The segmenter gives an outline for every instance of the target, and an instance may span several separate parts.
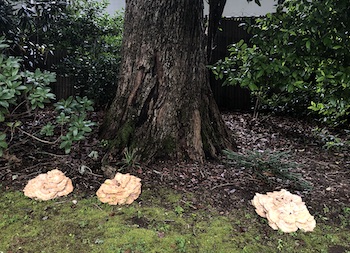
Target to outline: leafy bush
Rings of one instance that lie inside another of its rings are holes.
[[[20,71],[20,59],[11,56],[7,56],[3,53],[9,46],[4,40],[3,38],[0,38],[0,51],[1,49],[0,58],[0,122],[4,122],[11,109],[13,108],[17,110],[24,101],[27,106],[27,112],[28,112],[37,108],[43,108],[45,103],[55,98],[54,94],[50,92],[50,88],[47,87],[49,83],[55,81],[55,74],[38,70],[33,73],[28,71]],[[0,156],[2,156],[3,152],[7,147],[6,139],[6,135],[4,132],[0,132]],[[7,124],[10,126],[20,126],[17,124]]]
[[[212,68],[217,77],[226,79],[226,84],[239,85],[247,87],[265,103],[282,108],[291,108],[298,106],[305,110],[307,108],[317,113],[326,121],[335,125],[345,123],[350,112],[350,39],[347,25],[350,21],[348,1],[343,0],[333,1],[329,0],[323,1],[287,0],[278,4],[277,12],[258,19],[254,24],[248,25],[248,30],[254,34],[250,47],[242,41],[233,45],[229,48],[230,56],[219,62]]]
[[[69,153],[71,150],[72,143],[78,141],[85,139],[85,135],[92,131],[91,127],[97,124],[90,120],[86,120],[87,115],[86,112],[94,110],[92,101],[85,97],[82,98],[78,96],[74,100],[72,96],[67,99],[59,101],[55,105],[55,109],[59,114],[56,119],[56,124],[61,126],[61,129],[66,125],[68,129],[66,130],[66,134],[61,133],[61,141],[60,148],[64,149],[65,153]],[[54,130],[54,126],[50,123],[44,127],[41,132],[51,134]],[[49,131],[45,130],[49,128]]]
[[[310,184],[303,179],[300,174],[290,171],[296,168],[298,164],[290,161],[289,152],[282,152],[272,151],[268,149],[264,151],[256,151],[258,150],[250,151],[248,150],[243,154],[229,150],[225,150],[224,152],[228,160],[228,162],[251,170],[253,174],[257,177],[270,184],[281,185],[282,183],[291,185],[296,188],[305,189],[309,189],[311,188]]]
[[[94,100],[96,106],[103,106],[109,104],[114,97],[117,85],[118,71],[121,59],[120,52],[121,48],[123,20],[123,13],[117,13],[113,16],[104,13],[107,4],[89,0],[90,1],[77,1],[73,4],[68,6],[66,12],[67,16],[58,23],[55,30],[51,30],[51,38],[58,38],[59,43],[56,48],[67,50],[67,56],[59,67],[59,71],[70,76],[75,77],[75,86],[79,94]]]
[[[5,116],[9,111],[10,105],[16,105],[20,97],[25,97],[27,102],[31,105],[31,109],[43,108],[44,104],[55,98],[55,95],[50,92],[50,88],[47,87],[50,83],[55,81],[55,73],[42,72],[38,69],[34,72],[27,71],[23,72],[20,71],[20,59],[12,56],[8,57],[2,53],[0,55],[0,122],[5,121]],[[9,47],[5,42],[3,38],[0,38],[0,49],[5,49]]]
[[[20,71],[20,59],[15,57],[4,55],[1,51],[0,58],[0,122],[5,122],[0,129],[0,156],[2,156],[4,151],[8,148],[6,129],[5,124],[12,136],[16,129],[35,139],[40,141],[39,138],[26,132],[22,129],[18,128],[22,124],[18,119],[13,122],[6,122],[6,117],[23,107],[21,106],[26,104],[24,113],[22,116],[26,114],[38,113],[38,109],[44,108],[44,103],[47,103],[56,98],[49,87],[50,83],[55,81],[55,74],[45,71],[43,72],[37,69],[33,72],[27,71]],[[42,135],[53,136],[56,124],[62,130],[57,140],[60,141],[60,148],[64,149],[66,153],[70,153],[72,143],[84,139],[86,134],[92,131],[91,127],[96,124],[86,119],[88,111],[93,111],[92,101],[85,97],[83,98],[78,97],[74,99],[71,97],[66,100],[62,100],[55,105],[56,110],[59,114],[55,122],[52,122],[43,127],[40,132]],[[4,40],[0,38],[0,49],[6,50],[9,46]],[[16,119],[13,115],[11,119]]]
[[[317,127],[313,129],[313,135],[316,139],[320,145],[322,145],[324,149],[335,151],[340,151],[345,152],[350,149],[350,132],[349,130],[345,130],[345,136],[342,137],[344,138],[340,138],[337,134],[331,134],[328,129],[324,128],[319,128]]]
[[[0,0],[0,13],[2,14],[0,20],[0,35],[4,36],[11,41],[11,49],[9,53],[12,55],[21,57],[22,61],[22,69],[26,69],[32,71],[39,67],[42,68],[46,65],[46,61],[49,54],[52,54],[54,37],[47,41],[48,30],[54,29],[54,25],[65,16],[65,9],[67,4],[63,1],[33,1],[29,0],[19,1]],[[47,42],[52,44],[44,44]]]
[[[5,116],[9,111],[10,105],[16,104],[17,99],[22,93],[26,88],[22,83],[22,76],[20,72],[20,59],[12,57],[8,57],[1,53],[0,56],[0,122],[3,122],[5,120]],[[3,42],[5,41],[0,39],[0,48],[6,48],[9,46]]]
[[[22,57],[21,68],[32,71],[39,68],[57,72],[58,75],[74,77],[75,81],[76,94],[95,100],[95,105],[100,106],[107,105],[113,99],[117,85],[116,81],[120,62],[120,54],[123,25],[123,13],[118,13],[113,16],[103,13],[108,4],[108,1],[84,0],[72,1],[68,4],[64,1],[16,1],[0,0],[0,25],[0,33],[12,42],[10,55]],[[56,50],[63,52],[67,55],[60,64],[53,66],[47,64],[47,60],[50,55],[55,54]],[[13,8],[15,2],[21,7],[17,9]]]
[[[13,7],[8,0],[0,0],[0,36],[6,36],[4,35],[10,36],[11,33],[13,33],[13,28],[15,27],[14,20],[13,11],[14,13]]]

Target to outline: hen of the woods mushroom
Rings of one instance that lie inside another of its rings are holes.
[[[71,179],[65,176],[65,174],[59,170],[55,169],[46,173],[38,175],[38,176],[28,181],[28,182],[24,189],[24,195],[30,198],[41,200],[48,200],[67,195],[73,191],[73,187]]]
[[[107,179],[101,186],[96,193],[97,196],[101,202],[110,204],[111,205],[117,205],[130,204],[136,199],[137,199],[141,192],[141,179],[136,177],[129,174],[125,174],[117,173],[113,179]]]
[[[267,218],[269,224],[272,228],[276,230],[280,229],[282,231],[287,233],[294,232],[300,229],[304,231],[313,231],[316,225],[316,223],[313,216],[311,216],[305,204],[302,200],[300,196],[292,194],[283,189],[280,191],[268,192],[266,195],[262,194],[256,193],[252,201],[253,206],[255,206],[257,214],[262,217]]]

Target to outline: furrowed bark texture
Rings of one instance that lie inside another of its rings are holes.
[[[136,148],[143,159],[149,161],[160,158],[183,159],[188,159],[196,161],[203,161],[205,157],[216,157],[223,149],[231,146],[230,138],[211,92],[207,76],[205,42],[203,27],[203,0],[127,0],[126,4],[123,47],[123,59],[116,97],[108,112],[101,130],[103,138],[112,140],[113,146],[111,152],[119,153],[124,147]]]

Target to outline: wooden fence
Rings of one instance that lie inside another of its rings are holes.
[[[250,93],[247,89],[243,89],[238,86],[222,86],[223,81],[215,79],[214,75],[210,72],[210,82],[214,97],[220,109],[225,110],[248,111],[252,108]],[[248,41],[251,36],[239,25],[243,22],[243,18],[222,18],[220,26],[220,30],[217,35],[216,42],[216,46],[212,53],[212,60],[211,64],[214,63],[228,55],[227,47],[231,44],[240,41],[241,39]],[[71,96],[69,95],[74,95],[74,78],[60,75],[58,73],[57,78],[57,82],[52,85],[53,91],[56,95],[57,100]],[[56,51],[55,54],[49,57],[47,63],[49,67],[54,64],[58,64],[61,59],[67,55],[64,51]]]
[[[210,82],[214,97],[220,109],[225,110],[246,111],[251,110],[251,106],[252,108],[250,93],[248,89],[244,89],[238,86],[222,86],[223,82],[222,80],[216,80],[214,75],[210,72]],[[220,59],[224,59],[228,54],[227,48],[230,44],[238,42],[243,39],[247,42],[251,37],[240,25],[244,20],[244,18],[222,18],[220,25],[221,31],[218,31],[216,42],[216,46],[212,53],[212,57],[211,64],[215,63]]]
[[[58,71],[56,78],[56,82],[51,85],[52,90],[53,92],[56,96],[56,100],[65,99],[75,94],[74,83],[74,78],[63,74],[60,74]],[[53,55],[48,55],[46,62],[45,69],[51,70],[53,65],[58,65],[62,59],[67,56],[67,51],[65,50],[55,50]]]

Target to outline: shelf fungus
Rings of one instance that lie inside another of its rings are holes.
[[[129,174],[125,174],[117,173],[113,179],[107,179],[100,187],[96,193],[97,196],[101,202],[110,204],[111,205],[116,205],[131,204],[134,200],[138,198],[141,192],[141,179],[136,177]]]
[[[33,199],[44,200],[48,200],[67,195],[73,191],[73,187],[72,182],[70,178],[66,177],[64,173],[57,169],[55,169],[43,174],[41,174],[34,178],[29,180],[23,191],[24,191],[24,195],[28,197]]]
[[[266,195],[262,194],[256,193],[252,201],[253,206],[257,209],[254,210],[262,217],[267,218],[269,224],[272,228],[276,230],[280,229],[282,231],[287,233],[294,232],[300,229],[304,231],[313,231],[316,225],[316,223],[313,216],[311,216],[305,204],[302,200],[300,196],[292,194],[286,190],[282,189],[281,191],[268,192]]]

